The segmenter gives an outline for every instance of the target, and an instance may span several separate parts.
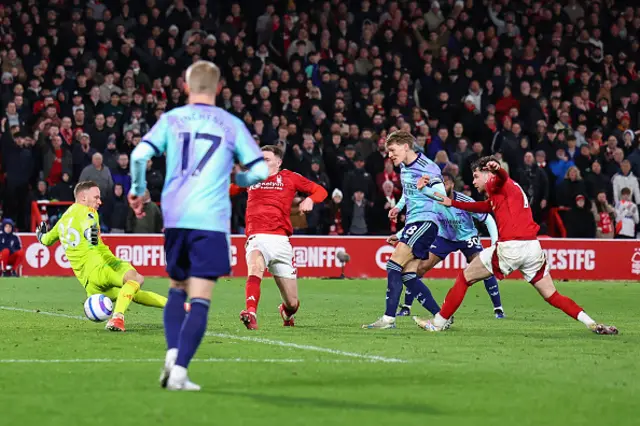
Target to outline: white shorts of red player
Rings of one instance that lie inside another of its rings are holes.
[[[523,275],[526,281],[534,284],[545,276],[549,274],[549,266],[546,260],[546,256],[538,240],[534,240],[520,241],[515,240],[500,242],[484,250],[480,254],[480,259],[483,264],[497,279],[501,280],[516,270],[520,271]]]
[[[246,259],[249,263],[249,254],[253,251],[257,250],[261,253],[265,261],[265,265],[270,273],[275,276],[285,278],[296,278],[297,274],[297,270],[294,266],[293,251],[289,238],[283,235],[261,234],[258,234],[248,237],[245,248],[246,250]]]

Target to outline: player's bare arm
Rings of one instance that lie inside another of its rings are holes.
[[[429,185],[430,181],[430,177],[427,175],[422,175],[418,180],[416,184],[417,189],[420,190]]]
[[[436,192],[435,195],[441,199],[438,203],[446,207],[451,207],[452,205],[452,201],[449,197],[438,192]]]

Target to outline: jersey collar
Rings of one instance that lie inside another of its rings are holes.
[[[423,153],[418,152],[417,155],[416,159],[412,162],[410,164],[406,165],[406,167],[410,167],[414,165],[420,158],[422,154]]]

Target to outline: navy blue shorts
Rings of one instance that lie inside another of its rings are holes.
[[[172,228],[164,230],[165,242],[166,270],[170,278],[179,281],[183,281],[190,277],[214,280],[222,276],[229,275],[231,271],[229,244],[229,239],[226,233],[221,232],[187,229]]]
[[[482,251],[483,248],[478,237],[473,237],[466,241],[453,241],[439,237],[437,237],[434,241],[429,251],[441,259],[445,259],[450,253],[460,250],[468,261],[471,256]]]
[[[414,257],[421,259],[428,259],[430,248],[438,233],[438,227],[435,223],[428,221],[423,222],[416,222],[409,224],[404,227],[403,232],[399,241],[411,247]]]

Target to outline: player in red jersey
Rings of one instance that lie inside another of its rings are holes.
[[[494,213],[497,222],[499,238],[496,244],[482,251],[458,276],[453,287],[449,291],[439,313],[429,320],[413,317],[417,324],[428,331],[441,331],[447,328],[449,320],[461,304],[469,286],[492,275],[499,279],[503,279],[517,269],[528,280],[548,303],[583,323],[596,334],[618,334],[617,327],[597,323],[586,314],[583,309],[572,300],[558,292],[550,275],[546,257],[537,238],[539,227],[533,220],[528,200],[522,188],[510,178],[494,157],[483,157],[472,165],[474,184],[478,191],[487,194],[489,200],[480,202],[462,202],[453,200],[441,194],[435,194],[443,198],[440,204],[472,212],[485,213]],[[421,181],[428,180],[424,176]]]
[[[290,217],[293,199],[299,191],[310,195],[299,204],[300,213],[311,211],[314,203],[321,203],[327,196],[327,191],[321,186],[289,170],[280,170],[283,154],[280,148],[270,145],[262,148],[266,164],[269,168],[269,177],[264,181],[247,188],[248,196],[246,212],[246,258],[248,269],[248,276],[245,289],[246,295],[246,309],[241,311],[240,318],[248,329],[257,329],[257,308],[260,297],[260,284],[266,268],[271,272],[280,291],[283,302],[279,307],[280,314],[284,322],[284,326],[294,326],[294,315],[299,307],[296,273],[296,269],[293,265],[293,250],[288,237],[293,233]],[[231,193],[238,192],[240,187],[232,187]]]

